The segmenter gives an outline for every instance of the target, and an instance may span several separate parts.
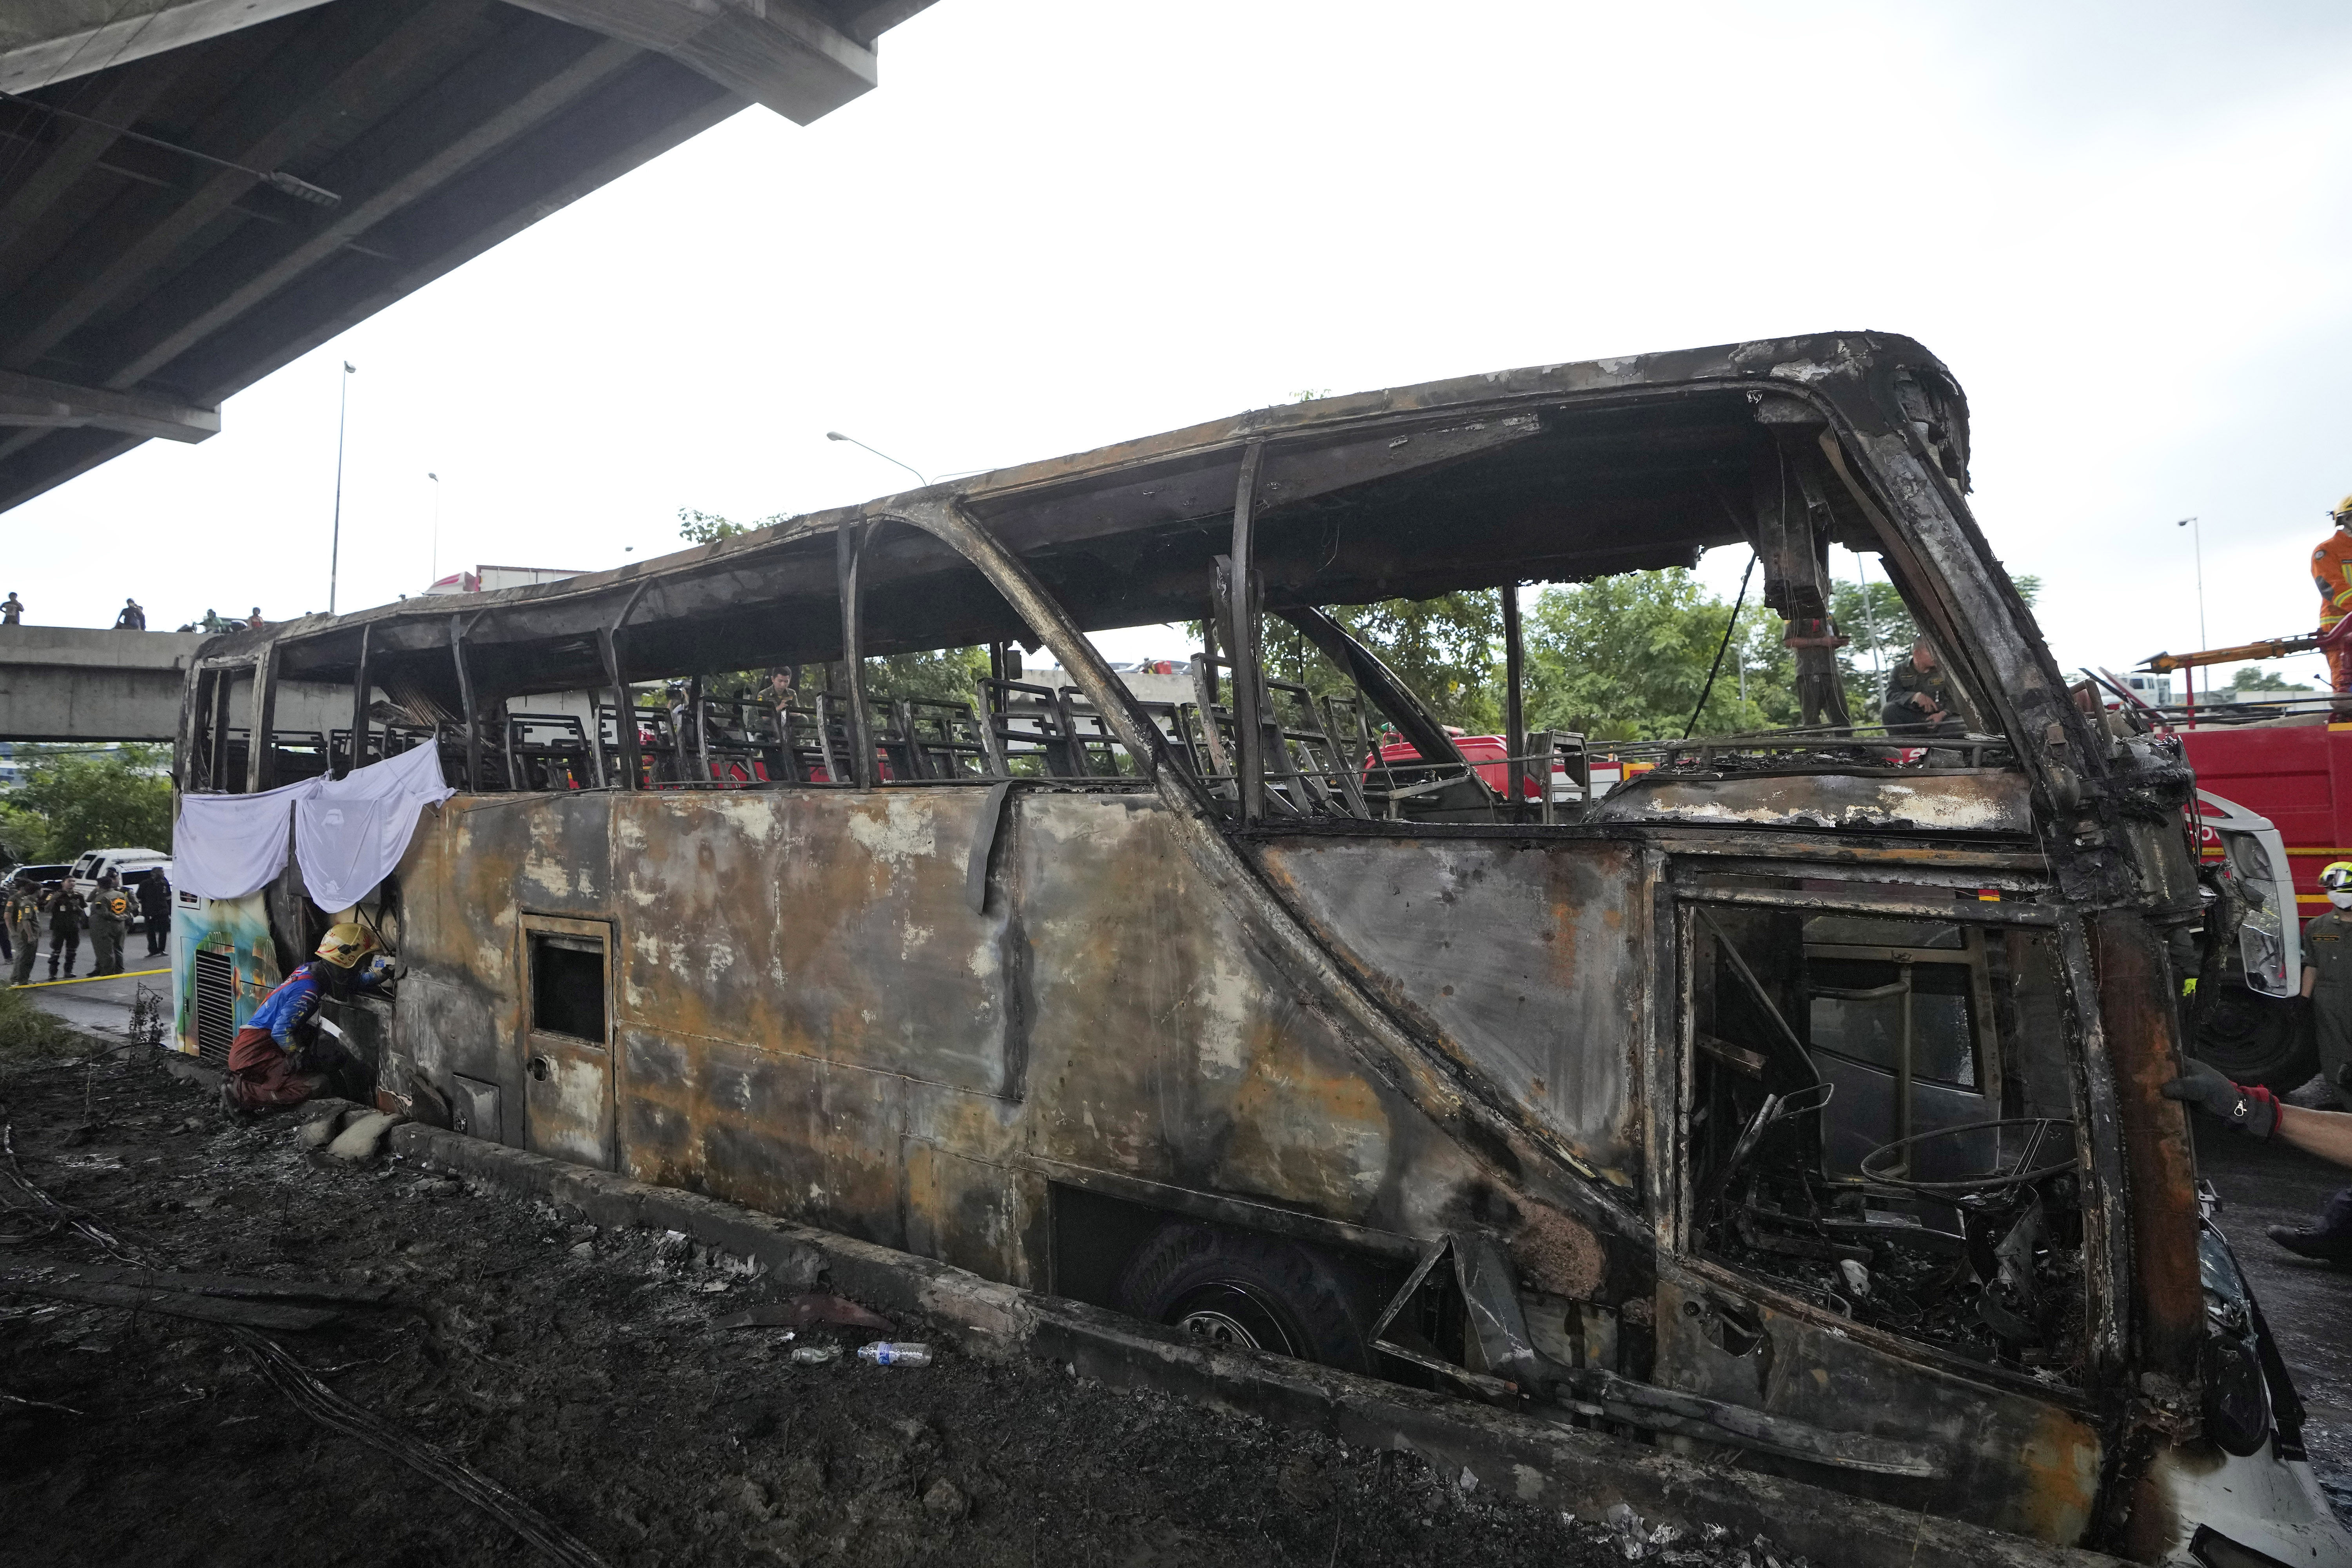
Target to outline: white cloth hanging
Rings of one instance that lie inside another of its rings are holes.
[[[317,794],[324,781],[312,779],[257,794],[183,795],[174,829],[172,880],[175,888],[211,900],[242,899],[268,885],[283,868],[289,853],[288,817],[295,804]]]
[[[341,780],[320,782],[315,793],[293,805],[294,852],[309,897],[323,910],[335,912],[359,903],[395,868],[412,838],[421,810],[457,793],[443,780],[437,746],[428,743],[356,771]]]
[[[420,811],[457,793],[444,782],[436,746],[427,743],[333,781],[318,777],[255,795],[183,795],[173,838],[173,886],[205,898],[237,900],[265,888],[285,868],[291,815],[293,852],[312,900],[330,911],[347,909],[366,897],[397,864],[412,837]]]

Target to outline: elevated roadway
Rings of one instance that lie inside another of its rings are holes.
[[[201,442],[219,431],[222,400],[530,224],[752,103],[806,124],[877,85],[877,39],[929,0],[0,0],[0,511],[152,438]]]
[[[189,663],[210,637],[206,634],[121,631],[55,626],[0,626],[0,742],[108,741],[172,742],[176,732]],[[349,689],[289,682],[280,689],[274,721],[279,729],[323,731],[351,723]]]

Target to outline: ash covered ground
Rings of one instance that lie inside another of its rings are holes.
[[[1619,1563],[1765,1564],[1762,1546],[1695,1537],[1648,1542],[1471,1489],[1406,1455],[1363,1450],[1155,1395],[1112,1391],[1037,1363],[982,1363],[908,1321],[897,1337],[930,1340],[940,1359],[929,1368],[870,1368],[846,1353],[866,1332],[718,1330],[712,1320],[785,1294],[778,1285],[644,1232],[598,1232],[559,1213],[396,1163],[357,1168],[300,1146],[288,1120],[236,1124],[152,1051],[124,1047],[86,1061],[22,1060],[0,1066],[0,1104],[24,1177],[109,1229],[144,1262],[196,1272],[389,1284],[389,1300],[278,1341],[339,1394],[493,1479],[614,1564],[733,1563],[1104,1565],[1478,1563],[1484,1568]],[[412,1469],[303,1415],[265,1380],[230,1330],[141,1312],[0,1295],[0,1562],[49,1564],[510,1564],[539,1560],[511,1531]],[[23,1191],[1,1182],[0,1269],[110,1261],[70,1228],[45,1234]],[[789,1351],[815,1340],[845,1349],[833,1365],[794,1366]]]

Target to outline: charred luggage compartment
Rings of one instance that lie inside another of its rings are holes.
[[[616,573],[225,636],[195,661],[176,757],[182,792],[247,792],[431,747],[459,795],[425,816],[394,874],[363,898],[404,969],[375,1048],[379,1102],[565,1160],[711,1194],[1240,1348],[1320,1361],[2061,1543],[2097,1545],[2147,1563],[2352,1560],[2303,1462],[2294,1395],[2221,1237],[2201,1218],[2182,1109],[2159,1094],[2179,1059],[2173,946],[2200,919],[2185,767],[2169,740],[2119,732],[2070,693],[1969,511],[1967,407],[1945,369],[1908,339],[1859,333],[1544,367],[1299,405],[795,519]],[[1788,644],[1790,726],[1753,732],[1612,738],[1528,728],[1517,588],[1677,565],[1722,545],[1748,552]],[[1841,678],[1827,566],[1832,542],[1882,565],[1947,671],[1954,715],[1930,732],[1874,722]],[[1495,735],[1464,735],[1353,626],[1360,605],[1496,594],[1504,718]],[[1201,645],[1169,668],[1114,671],[1086,633],[1184,621]],[[267,942],[292,952],[328,918],[290,868],[267,894]],[[283,693],[348,705],[348,728],[284,732],[272,720]]]

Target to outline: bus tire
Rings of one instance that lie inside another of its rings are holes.
[[[1294,1242],[1248,1232],[1171,1220],[1138,1248],[1122,1269],[1114,1300],[1123,1312],[1174,1327],[1214,1345],[1269,1351],[1355,1372],[1370,1371],[1363,1289],[1346,1265]]]
[[[2262,1086],[2281,1096],[2303,1086],[2319,1068],[2316,1043],[2306,1016],[2234,982],[2218,982],[2200,997],[2194,1017],[2196,1056],[2236,1082]]]

